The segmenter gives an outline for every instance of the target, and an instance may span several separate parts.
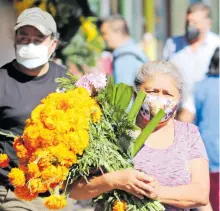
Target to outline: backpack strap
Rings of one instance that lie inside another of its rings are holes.
[[[141,57],[136,54],[132,52],[124,52],[118,55],[113,57],[113,65],[117,59],[124,56],[130,55],[134,57],[138,60],[143,63],[145,63],[145,62]]]

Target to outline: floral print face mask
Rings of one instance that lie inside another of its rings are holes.
[[[159,96],[155,96],[147,95],[142,105],[140,113],[145,120],[149,121],[158,113],[160,109],[163,109],[165,113],[165,117],[162,119],[160,123],[162,123],[166,121],[171,117],[172,117],[177,108],[178,102],[173,100],[170,100],[166,98]]]

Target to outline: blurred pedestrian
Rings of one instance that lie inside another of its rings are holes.
[[[209,159],[210,177],[210,200],[212,207],[214,211],[220,211],[220,205],[219,201],[220,197],[219,174],[220,170],[219,159],[219,102],[219,48],[217,48],[214,53],[209,67],[209,71],[206,78],[195,85],[194,95],[196,111],[196,123],[199,129],[207,151]]]
[[[193,93],[193,87],[196,82],[202,80],[207,72],[210,61],[215,49],[219,43],[219,36],[211,32],[210,33],[211,25],[211,12],[210,8],[206,5],[201,2],[190,5],[187,11],[186,18],[185,30],[185,34],[181,36],[173,37],[169,38],[166,43],[163,53],[164,59],[173,61],[172,62],[179,68],[182,73],[187,84],[188,93],[185,97],[185,99],[182,104],[182,108],[179,113],[178,118],[179,120],[189,122],[193,121],[194,113],[195,112],[192,93]]]
[[[139,69],[142,64],[147,62],[147,59],[143,52],[137,46],[133,39],[131,38],[128,26],[124,18],[118,15],[115,15],[105,19],[101,27],[101,32],[106,43],[108,47],[113,50],[113,74],[115,83],[119,83],[122,82],[130,85],[134,85],[135,77]]]

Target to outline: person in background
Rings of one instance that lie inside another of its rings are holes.
[[[209,165],[205,147],[197,127],[190,123],[181,122],[174,119],[177,107],[181,100],[183,95],[183,86],[181,74],[178,70],[172,63],[163,61],[157,61],[144,64],[136,75],[135,84],[135,91],[142,90],[147,94],[137,118],[137,124],[142,130],[147,125],[160,108],[164,109],[166,114],[152,134],[148,138],[141,149],[134,158],[135,169],[125,169],[108,173],[92,178],[87,182],[83,179],[70,185],[70,197],[77,200],[88,199],[99,196],[102,193],[116,189],[126,191],[140,198],[144,196],[159,200],[165,207],[167,211],[179,211],[183,210],[188,211],[193,207],[204,206],[208,204],[209,198]],[[102,207],[98,208],[95,209],[102,211]]]
[[[105,19],[101,26],[101,32],[103,37],[107,44],[108,48],[113,50],[113,60],[112,64],[113,66],[113,75],[115,83],[119,83],[123,82],[129,85],[134,85],[134,80],[139,68],[142,64],[147,62],[147,59],[143,52],[138,48],[136,44],[131,37],[129,31],[128,26],[124,18],[118,15],[115,15]]]
[[[211,12],[210,8],[206,5],[201,2],[190,5],[187,11],[186,17],[185,30],[185,34],[181,36],[172,37],[168,39],[164,47],[163,56],[165,60],[169,60],[173,62],[180,70],[183,76],[187,86],[187,91],[185,98],[183,102],[177,118],[182,121],[190,122],[193,121],[194,113],[195,111],[193,101],[193,87],[195,83],[203,79],[207,73],[210,60],[213,54],[215,49],[219,44],[219,36],[215,34],[210,31],[211,27]]]
[[[219,175],[220,170],[219,159],[219,120],[219,48],[217,48],[214,53],[209,67],[209,71],[206,78],[195,85],[194,96],[195,105],[196,111],[196,123],[199,128],[200,132],[206,148],[208,155],[209,159],[210,181],[210,200],[212,207],[214,211],[220,211],[220,202],[219,204],[220,197],[220,187],[219,181],[220,173]]]
[[[67,70],[53,62],[48,61],[58,45],[58,35],[56,23],[53,18],[49,13],[43,11],[39,8],[25,9],[18,18],[14,29],[15,31],[15,38],[14,42],[16,59],[0,68],[0,131],[7,134],[12,133],[17,136],[22,135],[25,124],[25,120],[29,118],[32,111],[40,102],[44,98],[50,93],[56,91],[58,85],[55,81],[56,78],[65,76]],[[13,139],[2,135],[0,135],[0,153],[6,153],[10,159],[9,167],[5,168],[0,168],[0,209],[11,211],[32,211],[47,210],[43,204],[43,198],[39,197],[30,202],[22,201],[17,198],[7,176],[10,171],[10,169],[18,166],[18,160],[15,152],[13,148]],[[73,206],[71,201],[65,209],[62,210],[71,211]]]

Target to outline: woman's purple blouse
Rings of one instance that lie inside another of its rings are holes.
[[[154,149],[147,146],[147,142],[137,154],[134,159],[135,168],[144,171],[146,174],[151,175],[162,185],[167,186],[177,186],[190,184],[191,180],[191,177],[189,161],[193,159],[200,158],[208,159],[206,151],[204,145],[197,127],[190,123],[185,123],[174,120],[174,126],[175,132],[174,137],[174,141],[172,145],[165,149]],[[165,204],[166,210],[173,211],[179,211],[184,209],[174,207],[166,205]],[[188,208],[184,210],[189,210]]]

